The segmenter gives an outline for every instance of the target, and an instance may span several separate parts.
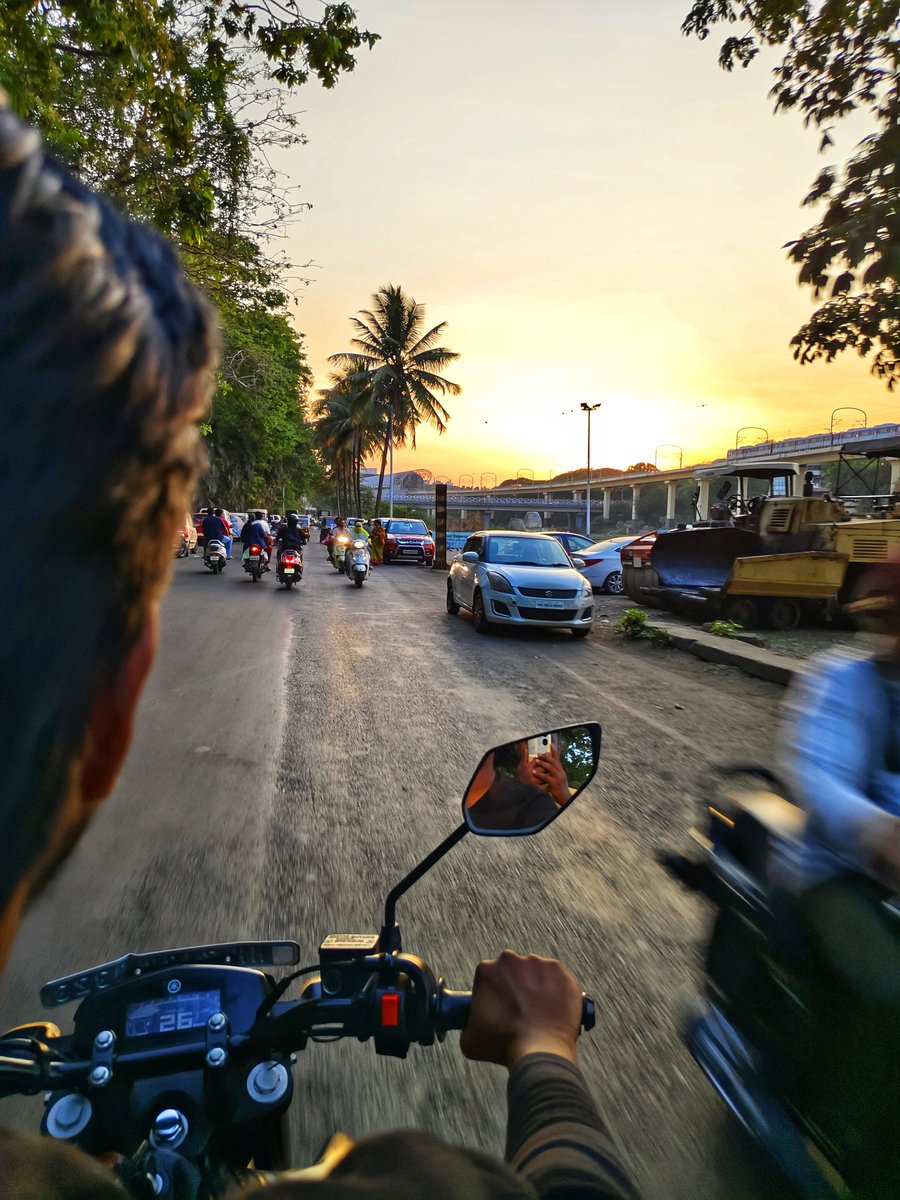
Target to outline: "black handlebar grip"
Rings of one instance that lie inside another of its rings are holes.
[[[439,994],[435,1026],[438,1031],[461,1030],[466,1026],[471,1005],[472,993],[468,991],[453,991],[445,988]],[[586,1032],[592,1030],[596,1022],[596,1011],[594,1000],[583,993],[581,1027]]]
[[[467,1023],[471,1004],[472,995],[471,991],[455,991],[448,989],[444,989],[439,993],[438,1002],[438,1008],[435,1024],[437,1031],[462,1030]]]

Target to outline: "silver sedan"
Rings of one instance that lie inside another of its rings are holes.
[[[579,638],[589,635],[594,615],[594,599],[590,583],[577,569],[580,560],[571,560],[557,540],[544,534],[490,530],[470,534],[462,551],[452,565],[447,580],[447,612],[454,616],[462,607],[471,611],[476,631],[486,634],[492,624],[568,628]]]

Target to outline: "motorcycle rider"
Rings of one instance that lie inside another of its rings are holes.
[[[248,513],[248,519],[241,531],[241,540],[243,548],[242,562],[246,561],[249,556],[250,547],[255,544],[260,546],[263,557],[267,565],[273,540],[270,526],[262,510],[256,510]]]
[[[228,558],[232,558],[233,538],[233,528],[232,523],[228,515],[223,508],[217,507],[214,514],[221,519],[225,527],[226,532],[224,540]]]
[[[342,536],[349,537],[349,531],[347,528],[345,519],[342,517],[336,517],[334,525],[329,535],[326,539],[325,544],[328,549],[329,555],[334,562],[335,545],[336,540]]]
[[[205,553],[213,539],[221,542],[226,548],[226,553],[230,558],[231,548],[231,542],[224,518],[224,509],[217,508],[208,512],[202,523],[202,532],[204,540]]]
[[[847,610],[872,632],[881,633],[886,645],[865,658],[845,652],[823,654],[799,680],[789,700],[784,762],[791,789],[808,814],[802,850],[798,907],[821,973],[830,1054],[839,1056],[830,1071],[834,1089],[828,1105],[844,1117],[844,1124],[882,1138],[884,1147],[897,1146],[896,1111],[885,1099],[896,1091],[896,1071],[900,1056],[900,924],[887,913],[883,900],[900,890],[900,560],[870,569]],[[900,1155],[895,1154],[896,1174],[882,1194],[896,1196],[900,1185]]]
[[[0,444],[0,504],[5,509],[49,495],[65,495],[80,516],[58,547],[66,573],[66,594],[48,596],[43,578],[4,565],[0,573],[0,720],[8,736],[0,790],[0,969],[25,907],[62,864],[116,781],[130,744],[137,705],[157,648],[159,603],[172,569],[171,544],[203,461],[198,426],[208,413],[216,356],[215,324],[207,302],[187,281],[169,244],[145,226],[130,224],[43,154],[38,136],[0,103],[0,408],[5,432]],[[292,1183],[289,1176],[251,1194],[274,1200],[338,1196],[524,1197],[540,1192],[621,1199],[634,1195],[575,1063],[582,996],[574,978],[554,960],[506,955],[477,969],[472,1013],[461,1044],[467,1056],[509,1068],[510,1135],[507,1154],[518,1175],[483,1154],[456,1149],[420,1132],[391,1134],[361,1142],[334,1168],[330,1179]],[[104,1166],[64,1143],[0,1131],[0,1194],[7,1200],[121,1200],[123,1192]],[[99,554],[115,521],[121,534]],[[123,494],[137,499],[123,508]]]
[[[304,540],[300,529],[298,516],[296,512],[288,512],[286,523],[280,525],[275,537],[276,561],[280,563],[282,549],[296,550],[302,561]]]

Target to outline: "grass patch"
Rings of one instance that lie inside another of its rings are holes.
[[[668,631],[647,625],[647,612],[642,609],[633,607],[626,610],[615,627],[618,632],[629,639],[638,640],[646,640],[658,645],[671,645],[671,636]]]

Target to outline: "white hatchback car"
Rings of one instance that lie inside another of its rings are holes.
[[[578,554],[584,565],[582,572],[595,590],[617,595],[624,591],[620,550],[635,540],[633,535],[607,539],[579,550]]]
[[[470,534],[461,553],[453,563],[448,574],[446,603],[448,613],[455,615],[461,607],[471,610],[476,631],[487,633],[491,624],[569,628],[577,638],[589,635],[594,615],[594,600],[591,585],[578,569],[555,538],[539,533],[489,530]]]

